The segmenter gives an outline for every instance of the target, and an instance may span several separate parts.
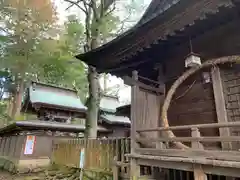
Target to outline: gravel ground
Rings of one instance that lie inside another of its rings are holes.
[[[35,176],[24,176],[12,175],[6,172],[4,172],[0,171],[0,180],[37,180],[40,178],[36,178]]]
[[[12,175],[5,172],[1,172],[0,170],[0,180],[13,180],[14,179]]]

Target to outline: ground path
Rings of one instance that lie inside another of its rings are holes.
[[[0,180],[79,180],[79,170],[77,169],[62,168],[57,170],[55,169],[46,169],[40,172],[34,173],[28,173],[20,175],[14,175],[9,173],[5,171],[0,171]]]
[[[26,175],[22,176],[18,175],[13,175],[9,173],[1,171],[0,172],[0,180],[39,180],[43,179],[42,180],[46,178],[42,175],[36,176],[36,174],[32,175]]]

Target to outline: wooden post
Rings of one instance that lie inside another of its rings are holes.
[[[207,180],[207,176],[204,172],[200,164],[194,164],[193,167],[194,176],[194,180]],[[202,144],[200,142],[196,141],[197,142],[192,142],[191,146],[192,146],[193,149],[204,149]],[[198,128],[192,128],[192,137],[199,137],[201,136]]]
[[[224,96],[223,92],[223,88],[220,71],[219,67],[215,67],[211,69],[212,83],[213,87],[215,102],[216,110],[218,123],[224,123],[228,122],[227,113],[226,109]],[[219,128],[219,132],[220,136],[230,136],[230,133],[229,128]],[[222,142],[221,145],[222,145],[222,149],[227,150],[228,150],[232,149],[232,145],[231,142]]]
[[[164,82],[164,77],[162,67],[159,63],[157,66],[158,72],[158,78],[159,86],[157,87],[162,88],[164,89],[164,91],[162,95],[159,95],[159,112],[158,117],[159,115],[158,120],[159,118],[158,125],[159,126],[163,125],[162,124],[161,113],[162,106],[165,98],[165,85],[163,82]],[[166,147],[163,142],[159,142],[159,140],[156,144],[156,148],[158,149],[162,149],[166,148]],[[158,137],[162,137],[162,132],[158,132]],[[163,87],[164,85],[164,88]]]
[[[131,89],[131,154],[135,154],[135,150],[138,145],[136,141],[137,132],[136,131],[136,124],[137,118],[136,120],[137,108],[137,104],[136,99],[137,101],[137,96],[136,96],[139,89],[138,85],[135,83],[134,83]],[[138,176],[140,176],[140,167],[141,166],[137,165],[136,159],[132,158],[131,157],[130,166],[130,179],[135,180],[137,180]],[[133,71],[132,75],[133,81],[138,81],[138,73],[137,71]]]
[[[118,167],[116,163],[117,162],[117,158],[115,155],[113,163],[113,180],[118,180],[119,174],[118,175],[119,171],[118,173]]]

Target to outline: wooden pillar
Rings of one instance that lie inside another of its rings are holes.
[[[159,95],[159,113],[158,117],[159,115],[158,120],[159,120],[158,125],[159,127],[162,126],[161,112],[163,104],[165,97],[165,92],[166,90],[164,82],[163,84],[164,80],[164,77],[162,67],[162,65],[158,65],[158,81],[159,85],[158,86],[159,88],[163,88],[164,90],[163,94]],[[156,148],[158,149],[162,149],[166,148],[164,144],[162,143],[164,142],[156,142]],[[158,137],[162,137],[162,132],[158,132]]]
[[[215,67],[211,69],[212,82],[214,94],[215,104],[217,116],[218,123],[224,123],[228,122],[227,113],[226,109],[224,96],[223,92],[223,88],[221,76],[219,67]],[[219,128],[219,132],[220,136],[230,136],[230,132],[229,128]],[[231,142],[222,142],[221,145],[222,145],[222,149],[227,150],[233,149],[232,148]]]
[[[112,167],[113,175],[113,180],[118,180],[119,178],[119,173],[117,163],[117,158],[115,155],[113,162],[113,169]]]
[[[136,131],[136,124],[137,118],[136,120],[137,108],[137,92],[139,91],[139,87],[138,87],[137,83],[133,83],[133,85],[131,88],[131,154],[135,154],[135,149],[136,149],[138,145],[136,141],[137,132]],[[135,180],[140,176],[140,166],[137,164],[136,159],[132,158],[131,157],[130,166],[130,179]],[[138,81],[138,73],[137,71],[133,71],[132,76],[133,81]]]
[[[204,172],[200,164],[193,164],[194,180],[207,180],[207,176]],[[194,143],[193,141],[191,145],[193,149],[204,149],[202,144],[200,142],[195,141]],[[201,136],[198,128],[192,128],[192,137],[199,137]]]

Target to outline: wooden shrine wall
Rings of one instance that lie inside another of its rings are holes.
[[[151,93],[147,91],[139,89],[136,94],[136,129],[151,128],[158,127],[159,125],[159,111],[160,97],[153,93]],[[156,132],[145,132],[140,134],[141,137],[153,138],[157,138],[158,133]],[[150,145],[145,145],[148,146]]]
[[[176,93],[170,106],[168,114],[169,122],[170,126],[185,125],[200,124],[215,123],[217,122],[217,118],[215,109],[214,98],[213,92],[212,83],[203,83],[202,76],[201,78],[201,73],[199,73],[189,79],[182,85],[178,89]],[[202,136],[218,136],[218,129],[204,129],[200,131]],[[191,136],[191,132],[186,130],[186,131],[173,132],[178,136],[187,137]],[[205,146],[210,149],[214,149],[220,146],[218,143],[206,143]],[[166,87],[170,89],[171,83]]]
[[[240,67],[238,64],[238,67],[234,66],[226,69],[222,69],[221,71],[221,75],[223,84],[225,98],[227,113],[228,117],[228,121],[233,122],[240,121]],[[231,128],[230,131],[232,135],[236,136],[240,136],[240,129],[238,128]],[[239,149],[240,147],[240,142],[235,142],[237,143],[233,143],[233,148],[236,149],[236,148]]]

